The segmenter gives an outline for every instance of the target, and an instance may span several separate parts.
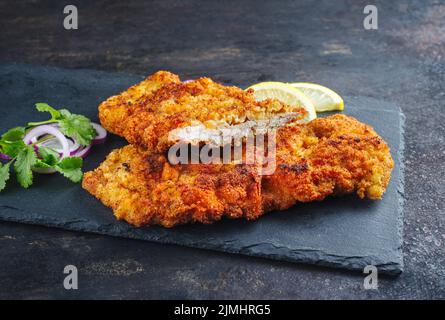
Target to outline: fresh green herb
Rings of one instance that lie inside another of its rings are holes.
[[[84,160],[80,157],[68,157],[70,158],[65,158],[63,159],[55,165],[55,169],[62,174],[67,178],[76,183],[81,181],[82,179],[83,174],[81,169],[83,161]]]
[[[50,148],[40,146],[38,150],[39,155],[41,159],[39,159],[39,163],[42,163],[46,168],[55,166],[60,160],[60,156],[57,152]]]
[[[90,120],[86,117],[82,115],[73,114],[67,110],[63,109],[57,110],[45,103],[37,103],[36,106],[37,110],[41,112],[49,112],[51,116],[51,119],[45,121],[39,122],[32,122],[28,123],[28,126],[34,126],[53,123],[59,123],[60,130],[63,134],[76,140],[80,144],[85,146],[89,145],[96,135],[96,131],[92,125]]]
[[[62,117],[59,121],[60,131],[66,135],[66,136],[74,138],[78,143],[85,146],[89,145],[96,135],[96,131],[91,124],[90,120],[84,116],[80,115],[72,114],[67,110],[64,109],[60,110]]]
[[[27,145],[22,141],[12,141],[14,142],[8,141],[0,140],[0,149],[1,153],[2,153],[9,156],[9,157],[13,158],[17,157],[18,153]]]
[[[22,141],[23,137],[24,139],[26,129],[23,127],[16,127],[9,130],[1,136],[1,141],[7,141],[11,142]]]
[[[0,141],[0,151],[5,154],[13,158],[17,157],[20,150],[22,150],[25,145],[22,139],[24,138],[25,134],[25,127],[16,127],[9,130],[1,136]]]
[[[9,179],[10,175],[9,173],[11,162],[7,163],[8,164],[2,165],[0,162],[0,192],[5,188],[6,184],[6,183]]]
[[[83,159],[79,157],[69,157],[61,159],[60,155],[54,150],[47,147],[39,146],[37,153],[34,146],[41,141],[29,145],[25,144],[23,140],[27,131],[35,126],[52,123],[58,123],[60,131],[67,136],[74,139],[83,145],[89,145],[96,134],[96,130],[93,128],[89,119],[81,115],[72,114],[66,109],[57,110],[45,103],[37,103],[36,107],[39,112],[50,112],[51,119],[41,122],[29,122],[27,127],[16,127],[9,130],[0,137],[0,153],[8,156],[12,159],[4,164],[0,163],[0,193],[6,186],[6,182],[9,181],[11,168],[15,171],[17,180],[22,187],[27,188],[33,183],[33,173],[32,168],[53,169],[72,181],[77,183],[81,181],[83,176],[82,169]]]
[[[34,150],[33,146],[27,145],[19,152],[17,156],[14,164],[14,168],[16,172],[18,182],[22,187],[27,188],[32,184],[33,180],[32,166],[37,162],[37,157]]]
[[[60,112],[55,109],[47,104],[48,103],[36,103],[35,105],[37,110],[40,112],[49,112],[51,115],[52,119],[57,119],[61,117]]]

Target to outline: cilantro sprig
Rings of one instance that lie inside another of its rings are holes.
[[[58,123],[60,131],[65,135],[74,139],[80,144],[84,146],[88,146],[97,134],[91,123],[90,119],[82,115],[74,114],[65,109],[57,110],[45,103],[36,103],[36,107],[38,111],[42,112],[46,112],[50,113],[51,117],[50,119],[45,121],[39,122],[32,122],[28,123],[28,126],[36,126],[46,124],[54,123]]]
[[[37,110],[41,112],[49,112],[51,116],[49,120],[38,122],[31,122],[25,127],[16,127],[9,130],[0,137],[0,153],[6,155],[11,159],[5,164],[0,163],[0,192],[6,187],[6,183],[10,178],[10,172],[13,167],[18,182],[23,188],[28,188],[33,182],[33,168],[42,169],[52,169],[60,173],[68,179],[76,183],[81,181],[83,175],[82,171],[83,159],[80,157],[71,157],[61,158],[59,154],[51,148],[41,146],[34,148],[40,141],[29,145],[25,144],[23,140],[27,132],[34,127],[45,124],[58,123],[60,131],[67,136],[72,138],[82,145],[89,145],[96,135],[96,133],[89,119],[81,115],[73,114],[65,109],[57,110],[45,103],[36,103]]]

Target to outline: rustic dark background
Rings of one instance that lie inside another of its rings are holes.
[[[297,81],[312,81],[327,85],[343,95],[363,95],[394,102],[401,106],[406,116],[406,142],[404,250],[405,272],[397,278],[381,278],[377,291],[364,290],[361,274],[173,246],[169,246],[0,222],[0,298],[293,298],[445,298],[445,218],[444,214],[445,136],[445,2],[436,0],[424,1],[373,1],[379,10],[379,30],[368,31],[363,28],[363,8],[369,1],[148,1],[138,0],[116,1],[69,1],[65,4],[76,4],[79,11],[79,30],[66,31],[62,26],[64,1],[36,1],[0,1],[0,62],[13,62],[69,68],[87,68],[147,75],[159,69],[167,69],[180,74],[185,78],[208,75],[222,82],[244,86],[264,80]],[[77,265],[80,273],[79,291],[63,290],[63,267],[68,264]],[[3,100],[0,107],[14,109]]]

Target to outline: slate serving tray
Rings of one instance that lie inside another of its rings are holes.
[[[166,229],[159,227],[135,228],[114,218],[111,211],[81,188],[80,184],[74,184],[57,175],[35,176],[35,184],[28,190],[21,189],[12,178],[6,189],[0,195],[0,219],[5,220],[94,233],[202,248],[295,262],[300,262],[362,271],[365,265],[375,265],[381,273],[398,274],[403,270],[402,252],[403,178],[403,128],[404,118],[399,108],[393,104],[364,97],[345,97],[346,113],[373,126],[376,130],[390,145],[395,164],[390,184],[382,201],[360,200],[354,196],[328,199],[321,202],[297,205],[286,211],[269,213],[253,223],[242,220],[226,220],[210,225],[195,224]],[[47,102],[52,106],[65,107],[76,113],[85,114],[97,122],[97,105],[106,98],[125,89],[143,78],[139,76],[84,70],[71,70],[10,64],[0,66],[0,133],[9,128],[46,117],[34,110],[34,102]],[[111,150],[127,143],[120,138],[111,135],[104,145],[96,146],[93,153],[85,160],[85,171],[95,168]]]

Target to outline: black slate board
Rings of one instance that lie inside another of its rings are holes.
[[[227,220],[211,225],[189,225],[168,229],[159,227],[135,228],[123,222],[115,220],[111,211],[86,192],[77,184],[73,184],[58,175],[36,176],[34,185],[28,190],[22,190],[12,178],[5,191],[0,194],[0,219],[94,233],[209,249],[295,262],[299,262],[358,270],[369,264],[377,266],[380,272],[396,275],[402,271],[403,265],[401,248],[402,244],[403,172],[403,128],[404,118],[399,108],[393,104],[364,97],[347,97],[345,113],[371,125],[389,144],[396,164],[389,187],[382,201],[360,201],[354,195],[329,199],[318,203],[300,204],[286,211],[269,213],[253,223],[240,220]],[[97,105],[106,98],[143,79],[139,76],[84,70],[69,70],[21,65],[0,65],[0,131],[46,116],[34,111],[34,102],[47,102],[52,106],[67,107],[74,112],[84,114],[97,121]],[[127,144],[123,139],[112,136],[104,145],[96,146],[94,152],[85,162],[86,171],[95,168],[112,149]]]

